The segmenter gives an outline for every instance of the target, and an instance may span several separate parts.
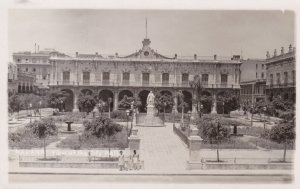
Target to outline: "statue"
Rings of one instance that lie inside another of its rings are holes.
[[[153,106],[154,104],[154,99],[155,97],[152,91],[150,91],[149,95],[148,93],[147,102],[147,106],[150,106],[148,105]]]

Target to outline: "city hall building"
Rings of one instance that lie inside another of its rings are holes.
[[[213,105],[210,112],[216,112],[217,107],[216,96],[221,95],[224,91],[229,90],[237,94],[240,92],[240,64],[241,66],[240,56],[234,56],[230,58],[220,58],[216,55],[204,58],[197,57],[196,53],[193,57],[187,58],[182,58],[175,54],[173,58],[162,55],[155,51],[150,47],[151,39],[145,38],[142,42],[142,48],[138,51],[126,56],[121,56],[117,54],[105,57],[97,53],[93,54],[81,54],[77,52],[75,57],[55,53],[49,59],[50,80],[49,85],[50,89],[54,91],[64,91],[69,93],[69,97],[65,104],[66,111],[78,111],[78,107],[77,103],[79,94],[88,92],[89,94],[96,95],[103,100],[107,102],[108,97],[112,99],[111,108],[117,111],[119,102],[125,95],[140,99],[142,103],[142,107],[140,108],[140,112],[145,112],[147,94],[152,90],[155,94],[164,93],[174,96],[175,107],[172,108],[176,111],[178,108],[178,101],[176,94],[180,89],[184,95],[184,101],[189,104],[189,110],[195,112],[197,108],[192,102],[194,96],[193,89],[189,86],[189,81],[193,80],[195,75],[200,75],[204,89],[203,94],[208,95],[213,97]]]

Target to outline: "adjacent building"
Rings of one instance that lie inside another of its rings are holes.
[[[241,71],[241,91],[240,96],[241,104],[248,104],[246,105],[254,104],[260,101],[265,100],[266,94],[266,61],[263,59],[249,59],[245,60],[242,60]]]
[[[17,65],[13,63],[9,63],[8,66],[8,94],[13,94],[17,93],[18,89],[18,76]]]
[[[296,96],[296,90],[295,92],[296,84],[295,61],[296,61],[295,57],[296,51],[295,47],[293,47],[290,44],[286,53],[284,47],[281,47],[280,53],[277,53],[277,50],[275,49],[272,57],[268,51],[266,57],[266,64],[267,76],[266,87],[267,99],[272,101],[274,96],[280,96],[281,98],[295,102]]]
[[[146,99],[149,92],[160,93],[166,93],[174,96],[180,89],[185,97],[185,101],[190,105],[188,109],[195,112],[197,108],[192,102],[194,95],[193,89],[189,85],[189,81],[193,79],[195,75],[200,75],[203,84],[205,88],[204,94],[212,96],[214,98],[212,112],[216,112],[219,105],[216,100],[216,96],[221,95],[227,90],[231,90],[237,94],[240,92],[240,64],[241,66],[240,56],[235,56],[228,58],[220,58],[216,55],[204,58],[199,57],[195,54],[194,56],[181,58],[176,53],[173,58],[165,56],[153,50],[150,46],[151,40],[147,38],[142,41],[143,47],[138,51],[127,56],[122,56],[117,53],[112,56],[105,57],[97,53],[93,54],[81,54],[77,52],[75,57],[65,56],[51,56],[49,59],[49,71],[50,81],[49,85],[52,90],[61,90],[70,94],[70,98],[65,102],[65,107],[67,111],[78,111],[77,100],[80,93],[88,93],[100,96],[98,97],[107,102],[108,98],[112,98],[111,108],[115,110],[118,109],[118,103],[125,95],[140,98],[142,103],[141,112],[146,111]],[[174,97],[175,104],[173,108],[176,112],[178,107],[178,99]]]

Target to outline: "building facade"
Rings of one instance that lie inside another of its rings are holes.
[[[8,66],[8,92],[9,94],[13,94],[17,93],[18,89],[18,76],[17,65],[13,63],[9,63]]]
[[[269,52],[267,52],[266,65],[267,72],[266,91],[268,100],[272,101],[274,96],[280,96],[281,98],[295,102],[296,97],[296,93],[295,89],[296,85],[296,74],[295,61],[296,61],[295,57],[296,49],[289,44],[288,52],[285,52],[284,47],[281,47],[281,52],[277,54],[276,48],[272,57]]]
[[[249,59],[245,60],[242,60],[241,71],[241,91],[240,96],[241,104],[248,104],[246,105],[254,104],[259,101],[265,100],[266,94],[266,64],[265,66],[266,61],[262,59]]]
[[[39,87],[43,88],[48,87],[48,86],[50,82],[50,75],[51,67],[49,62],[49,58],[52,56],[59,56],[62,54],[53,49],[44,49],[46,50],[35,52],[28,52],[30,51],[13,53],[13,62],[17,65],[19,73],[20,72],[27,73],[35,76],[36,83],[38,88]]]
[[[98,54],[82,54],[76,53],[76,57],[64,56],[52,56],[49,58],[50,70],[50,81],[49,85],[52,90],[58,90],[68,92],[71,96],[65,103],[65,109],[68,111],[78,111],[77,101],[80,93],[88,92],[93,95],[97,95],[106,102],[108,98],[112,98],[111,108],[117,111],[119,102],[125,95],[140,98],[142,103],[141,112],[145,112],[147,94],[151,91],[155,93],[166,93],[174,96],[174,100],[175,104],[173,108],[176,112],[178,104],[178,100],[175,94],[180,90],[183,92],[186,102],[190,105],[189,110],[195,112],[197,108],[192,102],[194,95],[193,90],[189,85],[189,81],[197,75],[201,76],[202,83],[205,88],[204,94],[212,96],[214,100],[212,110],[212,112],[216,112],[217,105],[216,96],[221,95],[224,91],[229,90],[233,91],[238,95],[240,90],[240,68],[241,62],[239,56],[235,56],[227,59],[220,59],[215,55],[210,58],[202,59],[196,56],[189,58],[181,58],[175,54],[174,57],[167,57],[160,54],[153,50],[150,46],[151,40],[146,38],[142,41],[143,46],[140,50],[127,56],[120,56],[117,53],[113,56],[104,57]]]

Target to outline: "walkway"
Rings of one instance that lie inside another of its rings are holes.
[[[162,172],[182,171],[186,169],[186,163],[188,159],[188,149],[184,144],[173,132],[173,128],[171,123],[164,127],[138,127],[138,134],[141,139],[140,154],[140,158],[145,162],[144,166],[145,170]]]

